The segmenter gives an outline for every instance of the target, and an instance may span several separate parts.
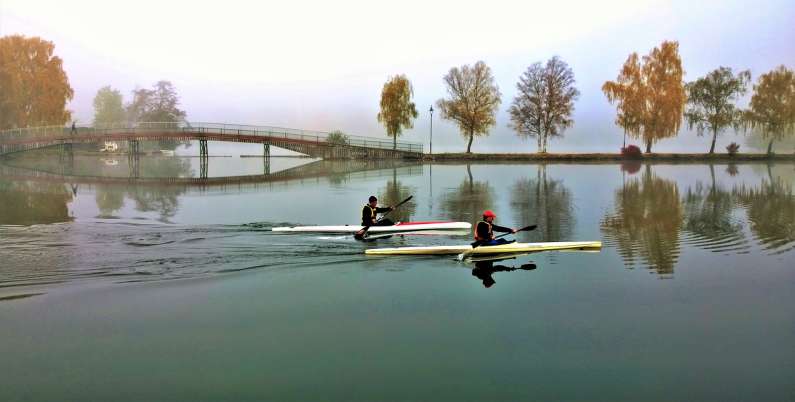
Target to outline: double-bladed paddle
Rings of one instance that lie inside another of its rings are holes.
[[[491,240],[479,240],[471,243],[472,249],[466,251],[458,255],[458,260],[461,261],[468,255],[472,253],[474,249],[490,241]],[[536,229],[538,225],[530,225],[517,230],[515,232],[511,232],[498,236],[494,238],[495,240],[509,235],[523,231],[530,231]]]
[[[363,240],[372,225],[367,225],[362,229],[354,234],[354,238],[358,240]],[[395,209],[400,206],[412,199],[414,195],[411,195],[404,200],[394,206],[392,210],[385,212],[375,223],[379,222],[387,215]]]

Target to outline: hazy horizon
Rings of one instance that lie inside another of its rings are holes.
[[[475,138],[473,152],[535,152],[535,141],[521,141],[509,127],[507,113],[519,75],[531,64],[558,55],[572,67],[581,96],[575,105],[575,126],[550,144],[550,151],[617,151],[622,141],[622,130],[614,125],[615,111],[599,90],[604,80],[614,80],[627,56],[634,51],[642,55],[665,40],[678,40],[687,82],[720,66],[751,70],[753,79],[779,65],[795,66],[795,45],[792,40],[795,5],[788,1],[742,2],[629,1],[536,3],[489,2],[402,3],[397,7],[367,2],[319,3],[301,1],[275,5],[243,2],[205,3],[144,1],[127,3],[0,0],[0,36],[17,34],[39,36],[54,43],[76,94],[69,106],[78,122],[89,123],[93,117],[93,98],[99,88],[108,85],[120,90],[128,102],[132,90],[164,79],[174,83],[189,121],[268,125],[328,131],[339,129],[351,134],[387,138],[376,118],[381,87],[389,76],[403,73],[412,81],[419,118],[400,140],[428,143],[429,122],[428,107],[446,94],[441,77],[452,67],[483,60],[491,67],[503,96],[496,124],[488,137]],[[455,125],[434,114],[433,130],[434,151],[464,151],[465,141]],[[707,152],[709,139],[683,129],[677,138],[657,142],[654,151]],[[743,144],[745,139],[730,132],[719,138],[718,151],[733,140]]]

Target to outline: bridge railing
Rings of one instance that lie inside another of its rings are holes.
[[[4,142],[23,140],[44,140],[73,135],[95,135],[165,133],[228,135],[232,136],[239,135],[266,137],[276,140],[280,139],[330,145],[345,145],[389,150],[394,148],[399,151],[417,153],[423,153],[423,144],[400,141],[395,144],[391,141],[385,141],[380,139],[346,134],[344,144],[335,139],[334,143],[330,144],[328,132],[277,127],[198,122],[141,122],[132,124],[99,124],[92,126],[77,126],[74,133],[69,126],[52,126],[12,129],[0,131],[0,145]]]

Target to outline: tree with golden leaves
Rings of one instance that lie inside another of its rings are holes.
[[[396,149],[396,139],[402,132],[404,128],[408,129],[413,127],[413,120],[418,115],[415,105],[412,101],[413,91],[412,85],[405,75],[400,74],[390,78],[384,85],[382,91],[380,105],[381,110],[377,116],[378,121],[384,124],[388,136],[393,137],[393,149]]]
[[[680,128],[686,100],[686,96],[683,80],[684,73],[678,51],[678,41],[664,41],[659,47],[655,47],[650,53],[639,60],[637,53],[632,53],[626,61],[616,81],[606,81],[602,88],[610,103],[617,103],[618,113],[616,123],[631,137],[640,139],[646,144],[646,153],[650,153],[653,144],[662,139],[676,136]]]
[[[61,58],[54,55],[54,44],[37,37],[28,38],[20,35],[0,37],[0,129],[63,124],[71,120],[71,112],[66,109],[66,103],[73,98],[73,91],[63,67]]]
[[[472,66],[453,67],[444,78],[448,95],[448,99],[441,99],[436,102],[444,119],[455,121],[461,130],[461,134],[468,138],[467,153],[471,153],[471,146],[475,135],[488,135],[489,128],[495,124],[497,110],[501,102],[501,94],[489,67],[483,61],[479,61]]]
[[[781,140],[788,136],[795,134],[795,76],[791,70],[782,65],[772,71],[762,75],[754,86],[754,91],[750,104],[750,108],[744,112],[743,118],[747,126],[760,133],[764,138],[769,139],[767,153],[772,155],[772,148],[774,140]]]

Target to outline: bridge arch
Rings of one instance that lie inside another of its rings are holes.
[[[424,150],[422,144],[407,142],[393,142],[374,138],[358,136],[347,136],[342,140],[332,137],[326,132],[275,127],[228,124],[220,123],[194,123],[148,122],[144,123],[100,125],[75,127],[52,126],[5,130],[0,132],[0,155],[63,144],[92,143],[107,141],[197,140],[201,142],[212,141],[247,143],[255,143],[275,146],[318,158],[329,159],[420,159]]]

